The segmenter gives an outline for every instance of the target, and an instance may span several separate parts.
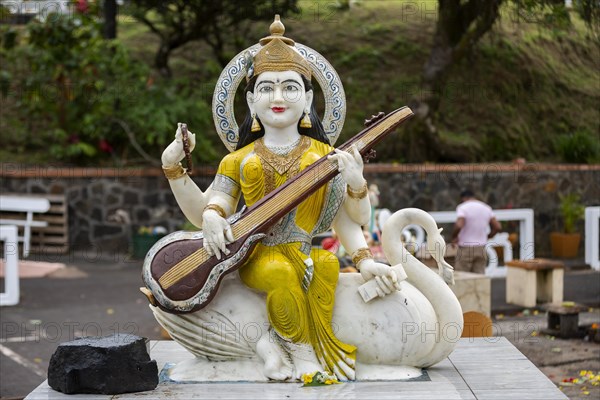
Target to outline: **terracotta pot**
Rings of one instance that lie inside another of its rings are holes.
[[[552,232],[550,236],[551,242],[552,256],[558,258],[573,258],[577,257],[579,245],[581,237],[581,233],[573,233],[569,234],[556,232]]]

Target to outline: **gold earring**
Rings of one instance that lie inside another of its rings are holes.
[[[312,128],[312,124],[310,118],[310,114],[309,112],[305,112],[305,114],[300,123],[300,127],[303,128],[309,129]]]
[[[253,114],[252,117],[253,121],[252,122],[251,128],[251,132],[255,133],[260,131],[261,129],[261,127],[256,117],[256,114]]]

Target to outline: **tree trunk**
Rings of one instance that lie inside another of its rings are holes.
[[[443,26],[444,21],[440,21],[434,37],[434,43],[428,59],[424,67],[421,79],[421,88],[419,97],[411,100],[410,105],[417,117],[408,136],[408,161],[420,162],[425,161],[437,161],[445,158],[442,154],[448,150],[443,148],[436,126],[435,116],[440,104],[441,95],[444,89],[447,74],[453,59],[453,49],[447,29]]]
[[[436,127],[439,118],[437,114],[450,71],[452,66],[470,52],[481,37],[490,30],[498,16],[498,10],[503,0],[471,0],[465,3],[458,0],[439,0],[438,20],[432,48],[428,59],[424,67],[421,82],[420,98],[413,98],[409,103],[416,115],[415,121],[411,124],[406,136],[407,140],[407,161],[417,162],[428,161],[468,161],[469,156],[468,149],[451,146],[442,142]]]
[[[172,77],[172,72],[168,64],[170,55],[172,50],[171,44],[161,41],[159,48],[155,57],[155,67],[159,72],[161,76],[168,79]]]
[[[116,0],[104,0],[104,37],[107,39],[115,39],[117,36],[117,24],[116,19],[118,6],[117,5]]]

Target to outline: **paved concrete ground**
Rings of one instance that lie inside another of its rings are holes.
[[[0,315],[0,390],[0,397],[24,397],[45,379],[49,359],[59,343],[80,336],[108,335],[115,332],[122,332],[135,334],[153,339],[160,339],[159,327],[148,309],[147,302],[138,289],[141,285],[141,261],[128,261],[122,257],[112,258],[71,256],[58,260],[85,273],[86,277],[67,277],[82,274],[73,272],[62,278],[21,279],[21,303],[17,306],[0,308]]]
[[[70,254],[63,257],[53,257],[50,261],[65,262],[70,268],[51,277],[21,280],[21,303],[14,307],[1,307],[0,312],[0,398],[22,398],[44,380],[49,360],[58,343],[84,335],[106,335],[116,332],[132,333],[152,339],[160,339],[159,328],[148,309],[147,302],[138,290],[141,285],[141,260],[131,261],[120,255],[99,257],[80,254]],[[571,340],[553,339],[542,334],[531,334],[540,331],[545,327],[545,317],[542,312],[537,315],[517,315],[522,309],[504,303],[504,279],[494,279],[492,284],[493,310],[503,316],[494,320],[496,332],[506,337],[536,364],[548,376],[555,382],[577,375],[580,370],[592,370],[596,373],[600,372],[600,344],[585,342],[581,339]],[[569,271],[565,279],[565,298],[592,306],[600,306],[600,273],[588,271]],[[600,386],[590,387],[590,394],[585,396],[582,385],[563,388],[570,398],[600,398]],[[597,309],[582,316],[582,324],[600,323],[600,314]],[[35,254],[30,259],[37,260]]]

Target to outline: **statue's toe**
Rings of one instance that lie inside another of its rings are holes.
[[[272,380],[283,381],[292,378],[292,368],[284,365],[280,365],[279,368],[274,366],[268,367],[270,366],[265,366],[265,374],[268,378]]]

